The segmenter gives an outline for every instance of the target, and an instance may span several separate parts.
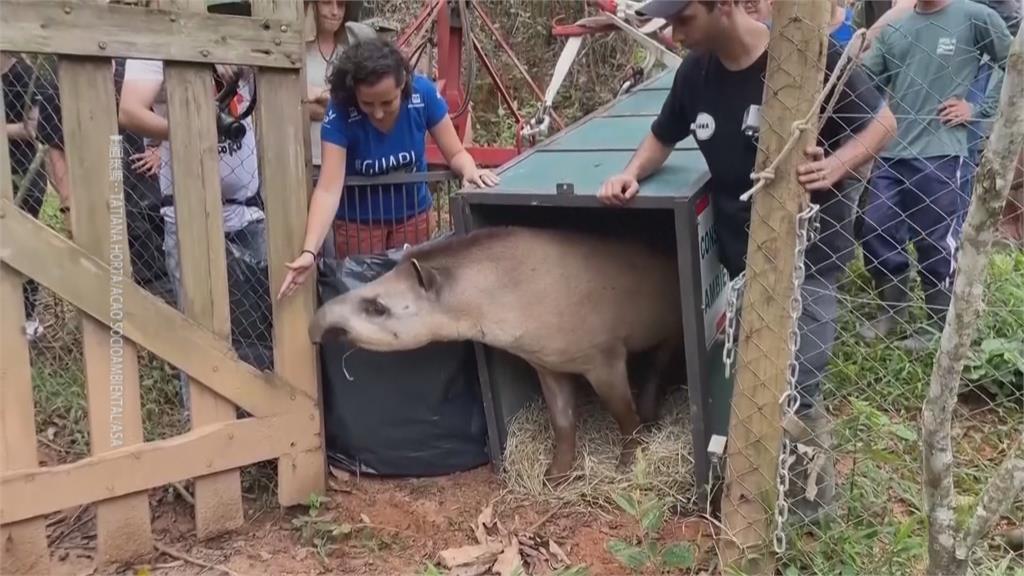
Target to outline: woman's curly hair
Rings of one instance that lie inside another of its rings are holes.
[[[402,85],[402,99],[407,100],[411,97],[412,89],[411,84],[412,70],[408,61],[393,43],[381,38],[374,38],[359,41],[346,49],[338,58],[329,75],[330,96],[332,101],[347,106],[356,106],[355,90],[357,86],[372,85],[389,76],[393,77],[396,83]]]

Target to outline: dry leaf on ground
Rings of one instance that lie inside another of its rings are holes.
[[[475,534],[479,544],[487,544],[489,539],[488,540],[487,528],[493,524],[494,520],[494,513],[493,504],[489,504],[480,514],[477,519],[475,529]]]
[[[498,556],[503,551],[504,547],[497,543],[491,543],[489,544],[475,545],[449,549],[442,551],[439,556],[441,561],[445,568],[451,569],[456,567],[469,565],[480,562],[486,562],[490,565]]]
[[[555,568],[560,567],[569,566],[571,563],[567,555],[558,545],[554,540],[549,540],[549,550],[556,558],[560,563],[562,565]]]
[[[522,562],[518,540],[513,539],[510,545],[505,548],[499,556],[490,570],[496,573],[500,576],[512,576],[517,567],[522,567]]]

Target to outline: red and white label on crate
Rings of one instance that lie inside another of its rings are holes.
[[[706,346],[710,349],[718,335],[724,332],[726,316],[728,273],[719,260],[717,232],[713,222],[713,211],[709,195],[705,190],[695,203],[701,280],[702,302]]]

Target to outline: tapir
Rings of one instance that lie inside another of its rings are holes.
[[[393,269],[368,284],[327,301],[317,311],[309,327],[310,337],[316,343],[330,330],[356,347],[379,352],[410,350],[438,341],[476,341],[522,358],[536,370],[554,434],[554,449],[544,479],[558,484],[569,476],[576,458],[576,432],[575,379],[585,377],[617,423],[624,438],[618,462],[621,471],[632,465],[640,425],[656,419],[658,393],[672,359],[682,348],[682,336],[678,271],[674,254],[660,252],[640,242],[580,232],[523,227],[493,227],[406,249]],[[647,353],[651,359],[638,399],[634,401],[627,371],[627,358],[634,353]]]

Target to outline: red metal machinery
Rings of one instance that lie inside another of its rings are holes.
[[[415,62],[430,45],[430,32],[433,27],[437,49],[436,80],[439,89],[448,106],[457,133],[464,142],[471,125],[472,107],[465,88],[475,80],[476,60],[483,66],[501,101],[516,121],[516,143],[511,147],[467,146],[467,150],[481,167],[496,167],[506,163],[523,151],[525,142],[545,134],[550,123],[559,131],[566,125],[549,107],[560,80],[545,95],[531,77],[482,6],[481,2],[470,0],[428,0],[419,14],[397,39],[398,46],[409,59]],[[509,58],[543,106],[534,118],[525,120],[471,28],[477,22],[482,24]],[[557,37],[575,37],[630,29],[622,20],[603,21],[599,18],[585,19],[575,24],[561,25],[558,17],[552,24],[552,34]],[[589,0],[601,12],[613,16],[623,8],[631,11],[640,3],[624,0]],[[443,166],[447,163],[437,147],[428,137],[427,160],[430,165]],[[468,81],[464,81],[462,72],[463,51],[468,43],[476,57],[467,61]],[[671,48],[671,39],[664,33],[658,37],[658,43]],[[564,66],[571,65],[574,51]],[[632,75],[632,85],[636,84],[635,70]]]
[[[526,122],[488,57],[463,16],[471,9],[475,15],[475,21],[482,23],[509,57],[539,100],[544,96],[479,2],[464,0],[429,0],[418,16],[399,36],[398,45],[410,59],[416,60],[422,51],[430,47],[429,36],[432,23],[436,31],[437,61],[436,67],[438,87],[449,108],[453,123],[460,138],[464,140],[470,121],[472,107],[468,101],[462,74],[462,59],[464,47],[468,43],[490,78],[502,102],[515,119],[518,135]],[[481,167],[497,167],[509,161],[523,150],[518,138],[515,147],[481,147],[469,145],[467,149]],[[434,142],[428,141],[427,160],[430,165],[446,165],[444,159]],[[475,62],[469,61],[469,81],[475,76]],[[565,125],[556,117],[556,123],[560,129]]]

